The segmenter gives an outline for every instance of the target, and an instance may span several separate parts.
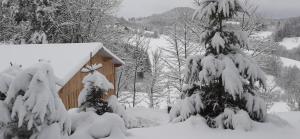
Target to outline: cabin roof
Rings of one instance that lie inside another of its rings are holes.
[[[63,80],[63,85],[67,83],[90,59],[91,53],[94,57],[97,53],[104,57],[112,58],[112,62],[117,66],[125,64],[124,62],[110,51],[102,45],[102,43],[71,43],[69,44],[36,44],[14,45],[0,45],[0,72],[4,70],[9,66],[10,62],[20,64],[25,68],[26,68],[36,63],[40,60],[45,60],[49,61],[52,66],[57,77]]]

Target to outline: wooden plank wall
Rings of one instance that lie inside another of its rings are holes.
[[[87,74],[88,73],[83,73],[79,71],[72,77],[72,78],[64,87],[60,89],[59,94],[64,104],[67,109],[74,108],[78,107],[78,97],[80,93],[80,92],[83,88],[82,80]],[[104,66],[98,71],[100,72],[106,76],[109,81],[115,85],[115,66],[112,62],[112,59],[110,58],[105,58],[100,55],[101,54],[97,54],[86,64],[98,64],[100,63]],[[115,90],[110,90],[108,94],[110,95],[114,95],[115,94]]]

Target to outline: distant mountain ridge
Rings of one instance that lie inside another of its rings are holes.
[[[159,14],[154,14],[150,16],[139,18],[134,18],[133,20],[131,19],[130,21],[147,26],[151,28],[163,28],[168,26],[172,26],[174,23],[184,19],[191,19],[195,10],[195,9],[188,7],[178,7]]]

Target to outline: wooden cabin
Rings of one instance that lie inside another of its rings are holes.
[[[0,58],[0,64],[5,65],[7,62],[7,66],[11,62],[22,64],[24,68],[28,67],[36,63],[41,59],[49,61],[53,68],[55,74],[60,81],[58,87],[59,95],[61,98],[67,109],[78,107],[78,97],[80,92],[83,88],[82,80],[87,74],[80,71],[85,65],[96,64],[100,63],[104,66],[98,70],[105,75],[108,80],[115,85],[116,83],[116,69],[124,64],[124,62],[111,52],[100,43],[79,43],[75,44],[39,44],[17,45],[6,45],[0,47],[0,55],[6,55]],[[110,90],[108,95],[115,95],[115,90]],[[2,68],[7,68],[3,65],[0,69],[0,70],[4,70]]]
[[[87,60],[84,66],[82,66],[76,74],[74,74],[72,78],[59,90],[59,94],[65,105],[67,109],[78,107],[78,97],[80,93],[80,92],[83,88],[84,87],[82,81],[83,79],[88,73],[81,72],[80,70],[86,65],[97,64],[101,63],[103,66],[102,68],[98,69],[100,73],[104,74],[108,80],[116,87],[116,69],[124,64],[125,63],[113,54],[106,48],[102,46],[96,53],[91,55],[88,61]],[[108,93],[110,97],[110,95],[115,95],[115,90],[110,90]]]

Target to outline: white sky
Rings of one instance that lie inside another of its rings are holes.
[[[117,14],[118,16],[122,16],[127,18],[130,17],[142,17],[151,15],[157,13],[161,13],[169,10],[176,7],[192,7],[193,5],[193,0],[123,0],[123,2]],[[292,17],[296,16],[300,16],[300,0],[251,0],[254,1],[259,7],[259,9],[260,13],[266,16],[276,18]]]
[[[161,13],[167,11],[176,7],[189,7],[193,6],[192,0],[123,0],[123,2],[121,5],[118,15],[121,16],[128,18],[129,17],[142,17],[151,15],[157,13]]]

